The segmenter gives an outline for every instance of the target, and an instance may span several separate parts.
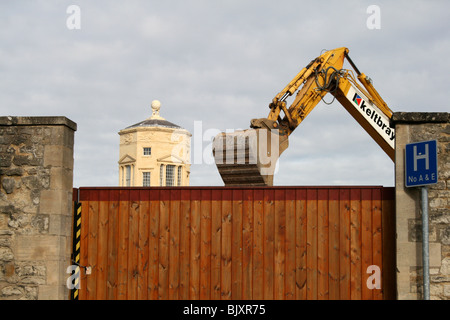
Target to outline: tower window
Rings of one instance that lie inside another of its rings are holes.
[[[144,147],[143,150],[143,155],[146,156],[150,156],[151,154],[151,147]]]
[[[178,167],[177,180],[177,185],[180,186],[182,185],[182,167],[180,166]]]
[[[131,167],[132,166],[128,165],[125,167],[126,173],[126,185],[128,188],[131,184]]]
[[[160,186],[163,186],[164,184],[163,185],[164,181],[164,166],[162,163],[160,166]]]
[[[149,187],[150,185],[150,172],[143,172],[143,186],[145,187]]]
[[[175,166],[173,165],[167,165],[166,168],[166,186],[174,186],[174,172]]]

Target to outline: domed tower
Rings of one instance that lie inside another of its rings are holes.
[[[185,129],[168,121],[160,116],[161,103],[157,100],[153,100],[151,106],[153,115],[145,120],[119,131],[120,138],[119,171],[119,186],[189,186],[190,162],[190,140],[191,134]]]

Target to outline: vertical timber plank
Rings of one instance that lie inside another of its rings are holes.
[[[129,190],[123,190],[123,189],[119,191],[119,230],[118,235],[119,239],[118,264],[118,300],[125,300],[129,297],[127,296],[128,280],[128,253],[129,221]]]
[[[158,299],[163,300],[167,300],[169,297],[169,292],[168,288],[169,284],[169,251],[170,231],[169,227],[170,221],[170,189],[161,189],[160,194],[160,214],[159,235],[160,233],[159,242],[159,274],[158,295]]]
[[[87,279],[87,300],[97,300],[97,287],[96,289],[97,282],[96,282],[98,274],[97,262],[98,256],[98,231],[99,199],[99,195],[98,190],[91,190],[89,197],[89,227],[88,262],[88,266],[90,266],[92,271],[91,275]]]
[[[118,286],[118,256],[119,246],[118,242],[119,212],[119,190],[110,190],[109,207],[108,239],[109,248],[108,253],[108,262],[107,285],[107,295],[106,299],[111,300],[118,300],[117,284]]]
[[[178,300],[179,296],[180,262],[180,256],[179,258],[180,250],[180,202],[181,194],[179,189],[172,189],[170,190],[169,233],[170,236],[169,241],[169,250],[168,281],[168,298],[171,300]]]
[[[242,299],[247,300],[251,300],[253,291],[252,290],[252,260],[253,256],[252,252],[253,242],[253,189],[243,189],[243,209],[242,232],[242,246],[243,244],[242,253],[242,293]]]
[[[148,292],[147,297],[151,300],[158,300],[159,270],[159,230],[160,208],[160,193],[159,189],[154,189],[149,191],[149,256],[148,279]]]
[[[373,248],[372,239],[372,207],[373,209],[372,200],[372,189],[362,189],[361,194],[361,237],[362,241],[361,246],[362,279],[361,278],[362,286],[362,293],[361,300],[373,300],[373,290],[367,286],[367,282],[369,275],[367,272],[368,267],[372,265]]]
[[[361,272],[362,274],[361,265],[361,189],[357,188],[353,188],[351,191],[351,205],[350,222],[351,250],[350,261],[351,259],[350,280],[350,298],[353,300],[361,300]]]
[[[317,244],[318,238],[318,229],[317,225],[318,219],[317,194],[317,189],[311,189],[313,188],[307,190],[307,264],[306,262],[307,270],[307,300],[317,300],[318,296],[318,279],[317,270],[318,248]]]
[[[221,300],[221,249],[222,227],[222,194],[221,190],[213,189],[211,197],[212,197],[211,206],[211,300]]]
[[[286,189],[285,200],[285,222],[286,228],[285,251],[285,292],[284,299],[289,300],[295,299],[296,285],[295,287],[296,280],[295,276],[296,272],[296,227],[295,194],[296,190],[288,188],[290,189]]]
[[[286,222],[285,199],[285,190],[281,189],[275,189],[274,200],[274,220],[275,224],[274,241],[274,299],[283,300],[285,295],[285,244],[286,238],[285,234],[286,230]]]
[[[191,218],[190,225],[191,223],[190,246],[190,300],[198,300],[200,296],[200,238],[201,234],[200,229],[201,205],[200,198],[201,194],[200,190],[195,189],[191,191]]]
[[[296,223],[295,221],[296,235],[295,241],[296,245],[296,251],[295,255],[296,259],[296,299],[301,300],[307,300],[307,267],[306,269],[307,261],[307,217],[306,213],[307,203],[307,193],[306,189],[298,189],[296,192],[295,215]]]
[[[109,194],[109,190],[99,190],[98,215],[98,226],[97,249],[97,276],[96,274],[97,299],[102,300],[106,300],[106,283],[107,275],[108,253],[108,224]]]
[[[263,255],[264,263],[264,300],[274,300],[274,230],[275,226],[274,211],[274,189],[264,189],[264,251]]]
[[[318,222],[317,226],[318,234],[318,258],[317,262],[318,292],[318,300],[329,300],[329,251],[328,253],[329,246],[329,214],[328,210],[329,202],[329,190],[324,188],[325,189],[318,189],[318,200],[317,204],[318,208]]]
[[[340,250],[340,266],[339,270],[340,274],[339,280],[340,286],[340,296],[339,294],[341,300],[350,300],[350,190],[346,188],[342,188],[340,191],[340,202],[339,207],[340,215],[340,238],[339,242]]]
[[[149,255],[149,209],[150,211],[149,190],[147,189],[143,189],[139,191],[139,214],[138,221],[139,219],[138,234],[138,275],[139,273],[138,282],[137,299],[142,300],[148,300],[148,277]]]
[[[221,250],[222,254],[221,279],[221,299],[226,300],[231,299],[232,291],[232,274],[231,276],[232,268],[231,264],[232,254],[231,250],[232,244],[232,191],[227,189],[223,190],[222,211],[222,237]]]
[[[253,267],[252,278],[252,285],[253,299],[262,300],[264,296],[264,252],[264,212],[263,203],[264,193],[263,189],[254,189],[253,194],[253,252],[252,263]]]
[[[232,232],[231,253],[232,257],[231,264],[231,273],[232,279],[231,296],[233,300],[242,300],[242,226],[243,204],[243,189],[233,189],[232,194]]]
[[[201,244],[200,248],[201,252],[200,263],[200,300],[211,299],[211,282],[210,284],[211,276],[211,190],[207,189],[203,189],[201,197],[201,217],[200,226],[201,224],[200,232]]]
[[[339,257],[340,253],[339,242],[339,232],[340,228],[339,211],[339,189],[335,188],[329,189],[329,300],[339,300]]]
[[[190,227],[191,229],[190,220],[190,191],[187,189],[181,189],[180,220],[180,285],[179,296],[180,300],[189,300],[189,279],[190,263],[189,265],[190,257]]]
[[[140,276],[138,266],[139,244],[139,214],[140,210],[139,203],[139,190],[130,190],[129,215],[129,232],[128,257],[128,300],[136,300],[138,296],[138,279],[141,275]]]

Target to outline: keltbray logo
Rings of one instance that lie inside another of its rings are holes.
[[[357,106],[360,106],[361,102],[365,103],[364,102],[364,101],[356,92],[353,98],[353,100]]]
[[[385,122],[381,116],[375,109],[371,108],[367,105],[366,106],[366,101],[359,95],[356,92],[351,100],[360,108],[360,111],[373,121],[376,125],[380,127],[381,131],[382,129],[386,135],[388,135],[390,140],[394,140],[395,138],[395,134],[394,130],[390,128],[389,123],[385,123]]]

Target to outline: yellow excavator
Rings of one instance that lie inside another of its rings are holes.
[[[365,74],[360,72],[348,55],[349,50],[343,47],[327,51],[313,60],[295,76],[293,80],[279,93],[275,97],[269,105],[270,111],[267,118],[252,119],[250,129],[228,133],[220,133],[213,139],[213,153],[218,170],[226,186],[272,186],[275,166],[279,157],[288,146],[288,137],[324,97],[330,92],[339,102],[380,146],[394,162],[394,153],[395,131],[390,126],[390,120],[392,112],[373,86],[371,80]],[[286,99],[296,93],[295,99],[288,108]],[[346,58],[353,70],[342,68]]]

